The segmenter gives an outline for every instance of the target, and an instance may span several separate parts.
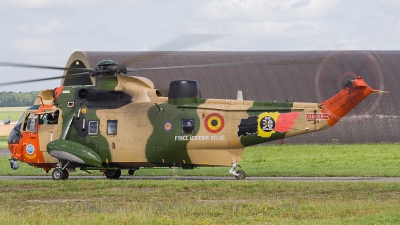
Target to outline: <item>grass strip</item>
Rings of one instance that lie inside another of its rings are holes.
[[[0,186],[0,224],[161,224],[263,224],[267,223],[276,224],[395,224],[400,222],[400,187],[397,183],[387,182],[318,182],[242,181],[189,181],[167,180],[159,181],[137,180],[69,180],[60,182],[50,181],[1,181]]]

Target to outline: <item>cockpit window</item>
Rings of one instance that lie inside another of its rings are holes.
[[[57,124],[58,122],[59,112],[58,110],[56,111],[51,113],[41,114],[39,116],[39,124]]]
[[[37,131],[38,117],[38,116],[33,113],[28,113],[25,118],[24,127],[23,131],[35,132]]]

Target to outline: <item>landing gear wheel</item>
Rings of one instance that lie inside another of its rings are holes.
[[[116,179],[120,178],[121,174],[121,170],[106,170],[104,173],[107,178],[112,179]]]
[[[67,180],[69,177],[69,171],[66,169],[63,170],[63,175],[62,179],[65,180]]]
[[[235,176],[237,180],[240,180],[245,179],[246,175],[244,171],[242,170],[238,170],[237,172],[236,170],[237,176]]]
[[[134,169],[129,169],[128,172],[129,175],[133,175],[135,171]]]
[[[59,168],[57,168],[53,170],[52,174],[52,178],[55,180],[60,180],[64,178],[64,172]]]

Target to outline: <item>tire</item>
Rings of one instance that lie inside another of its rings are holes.
[[[116,179],[120,178],[121,174],[121,170],[106,170],[104,173],[107,178],[110,179]]]
[[[69,178],[69,171],[66,169],[64,169],[63,172],[63,178],[61,179],[66,180]]]
[[[113,178],[116,179],[120,178],[121,174],[121,170],[116,170]]]
[[[64,177],[64,173],[61,169],[57,168],[53,170],[52,174],[52,178],[55,180],[62,180]]]
[[[241,180],[245,179],[246,175],[244,171],[243,170],[239,170],[235,172],[239,175],[235,176],[237,180]]]

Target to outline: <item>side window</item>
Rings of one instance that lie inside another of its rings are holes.
[[[91,135],[98,135],[98,128],[99,126],[98,121],[89,121],[89,127],[88,134]]]
[[[195,124],[195,120],[193,119],[182,119],[182,134],[193,134],[194,132]]]
[[[29,113],[26,117],[24,124],[24,126],[23,130],[25,131],[36,132],[37,130],[37,126],[38,116],[32,113]]]
[[[116,135],[117,133],[117,120],[108,120],[107,123],[107,135]]]

